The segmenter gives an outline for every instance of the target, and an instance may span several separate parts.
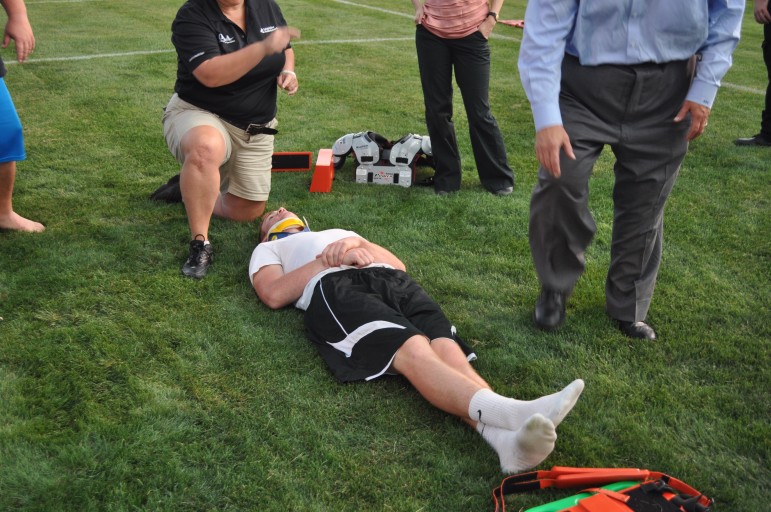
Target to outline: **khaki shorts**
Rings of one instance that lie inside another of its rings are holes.
[[[226,122],[214,114],[181,100],[175,92],[167,106],[163,116],[163,129],[166,142],[170,151],[180,163],[184,165],[184,156],[181,150],[181,140],[190,129],[204,125],[213,127],[220,131],[226,144],[226,155],[220,166],[221,185],[220,190],[251,201],[267,201],[271,187],[271,173],[274,136],[266,134],[249,135],[245,131]],[[266,126],[276,128],[279,124],[275,118]]]

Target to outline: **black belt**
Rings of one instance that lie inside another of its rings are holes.
[[[274,135],[278,133],[278,130],[266,126],[270,123],[259,124],[249,123],[241,123],[225,120],[230,124],[244,131],[249,135],[265,134]]]

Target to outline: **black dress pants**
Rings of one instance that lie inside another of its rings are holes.
[[[767,86],[765,98],[765,108],[762,114],[761,129],[760,134],[767,140],[771,140],[771,24],[764,24],[764,40],[762,44],[763,57],[767,72],[769,82]]]
[[[501,131],[489,107],[490,50],[488,42],[479,31],[460,39],[444,39],[433,34],[419,24],[416,30],[416,46],[425,106],[426,123],[431,142],[435,167],[434,186],[436,191],[458,191],[461,184],[461,162],[453,120],[453,71],[460,90],[468,120],[471,144],[480,181],[487,190],[494,191],[514,185],[514,174],[509,165]]]

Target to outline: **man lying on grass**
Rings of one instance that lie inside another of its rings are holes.
[[[539,464],[553,451],[557,437],[555,429],[574,406],[585,384],[579,378],[559,392],[530,401],[520,401],[494,393],[468,362],[475,357],[458,336],[438,305],[405,272],[405,265],[394,254],[351,231],[336,229],[313,232],[291,211],[282,208],[265,214],[260,229],[261,241],[252,254],[248,274],[261,301],[273,310],[292,304],[304,311],[308,336],[340,382],[375,379],[385,374],[400,374],[406,377],[422,396],[436,407],[460,418],[479,432],[498,454],[503,472],[508,473],[523,471]]]

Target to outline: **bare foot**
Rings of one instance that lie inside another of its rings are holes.
[[[40,223],[23,217],[12,211],[9,216],[0,216],[0,229],[14,230],[28,232],[41,232],[45,230],[45,226]]]

